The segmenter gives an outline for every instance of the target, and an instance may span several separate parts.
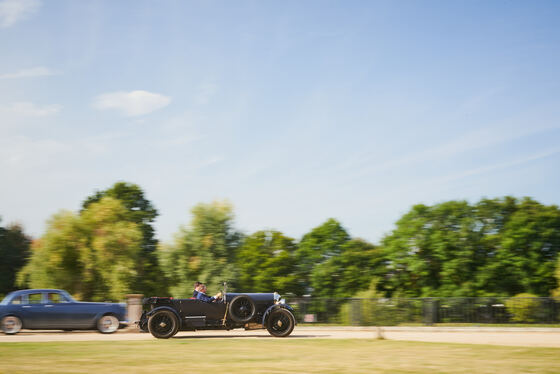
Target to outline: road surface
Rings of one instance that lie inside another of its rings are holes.
[[[379,329],[375,327],[297,327],[288,339],[367,339],[378,338],[380,333],[385,339],[411,341],[437,342],[498,345],[560,348],[560,328],[496,328],[474,327],[454,328],[432,327],[383,327]],[[156,340],[148,333],[133,332],[122,330],[113,334],[106,335],[93,331],[75,331],[71,332],[22,330],[19,334],[11,336],[5,335],[0,335],[0,344],[4,342],[106,341]],[[173,339],[279,339],[270,336],[266,330],[248,330],[217,331],[179,332]]]

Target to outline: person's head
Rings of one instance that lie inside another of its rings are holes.
[[[207,289],[205,284],[200,284],[199,288],[198,289],[199,292],[206,293],[206,291]]]
[[[203,283],[196,281],[194,284],[194,289],[197,290],[198,290],[199,286]]]

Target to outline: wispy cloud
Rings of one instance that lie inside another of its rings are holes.
[[[0,79],[8,79],[29,78],[34,77],[51,76],[59,73],[57,72],[45,67],[32,67],[34,68],[22,69],[14,73],[0,74]]]
[[[93,103],[93,107],[100,110],[115,109],[127,116],[138,116],[147,114],[169,105],[171,98],[160,94],[139,90],[127,92],[121,91],[102,94],[94,98]]]
[[[426,183],[439,184],[447,183],[476,175],[487,173],[498,170],[507,169],[555,155],[560,153],[560,147],[556,147],[550,149],[528,155],[504,162],[496,163],[475,168],[432,179]]]
[[[2,0],[0,3],[0,28],[6,28],[10,27],[14,25],[21,20],[25,19],[38,10],[42,3],[38,0]]]
[[[34,104],[30,102],[17,102],[4,106],[0,106],[0,113],[4,113],[11,114],[19,116],[34,117],[44,117],[54,115],[58,113],[62,109],[61,105],[56,104],[40,106]]]
[[[349,170],[354,176],[359,177],[384,172],[398,168],[407,168],[439,160],[452,158],[479,149],[487,148],[517,140],[533,135],[542,133],[559,127],[555,125],[545,124],[545,125],[530,127],[514,127],[498,126],[494,128],[490,128],[480,129],[464,133],[456,138],[435,146],[406,154],[393,159],[377,161],[373,160],[367,151],[357,155],[352,159],[346,160],[337,165],[338,170]]]
[[[33,139],[23,136],[10,137],[0,138],[0,166],[15,167],[15,166],[22,167],[45,166],[52,162],[53,157],[66,154],[71,150],[70,146],[54,139]]]

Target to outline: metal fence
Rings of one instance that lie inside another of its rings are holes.
[[[502,324],[520,323],[525,324],[560,324],[560,298],[522,298],[490,297],[478,298],[462,297],[452,298],[380,298],[376,299],[350,298],[329,299],[325,298],[293,298],[286,300],[296,311],[298,322],[365,326],[378,325],[420,324],[451,323]]]

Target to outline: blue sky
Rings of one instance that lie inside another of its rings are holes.
[[[235,207],[236,226],[248,233],[261,229],[277,229],[296,239],[331,216],[340,220],[352,235],[377,242],[414,203],[430,204],[452,199],[476,201],[482,197],[531,196],[546,204],[559,204],[560,126],[560,3],[556,1],[282,1],[90,1],[0,0],[0,214],[4,224],[18,221],[35,237],[44,233],[47,218],[61,209],[77,210],[87,196],[120,180],[139,184],[161,214],[156,223],[158,237],[167,242],[190,218],[190,209],[197,203],[227,198]]]

